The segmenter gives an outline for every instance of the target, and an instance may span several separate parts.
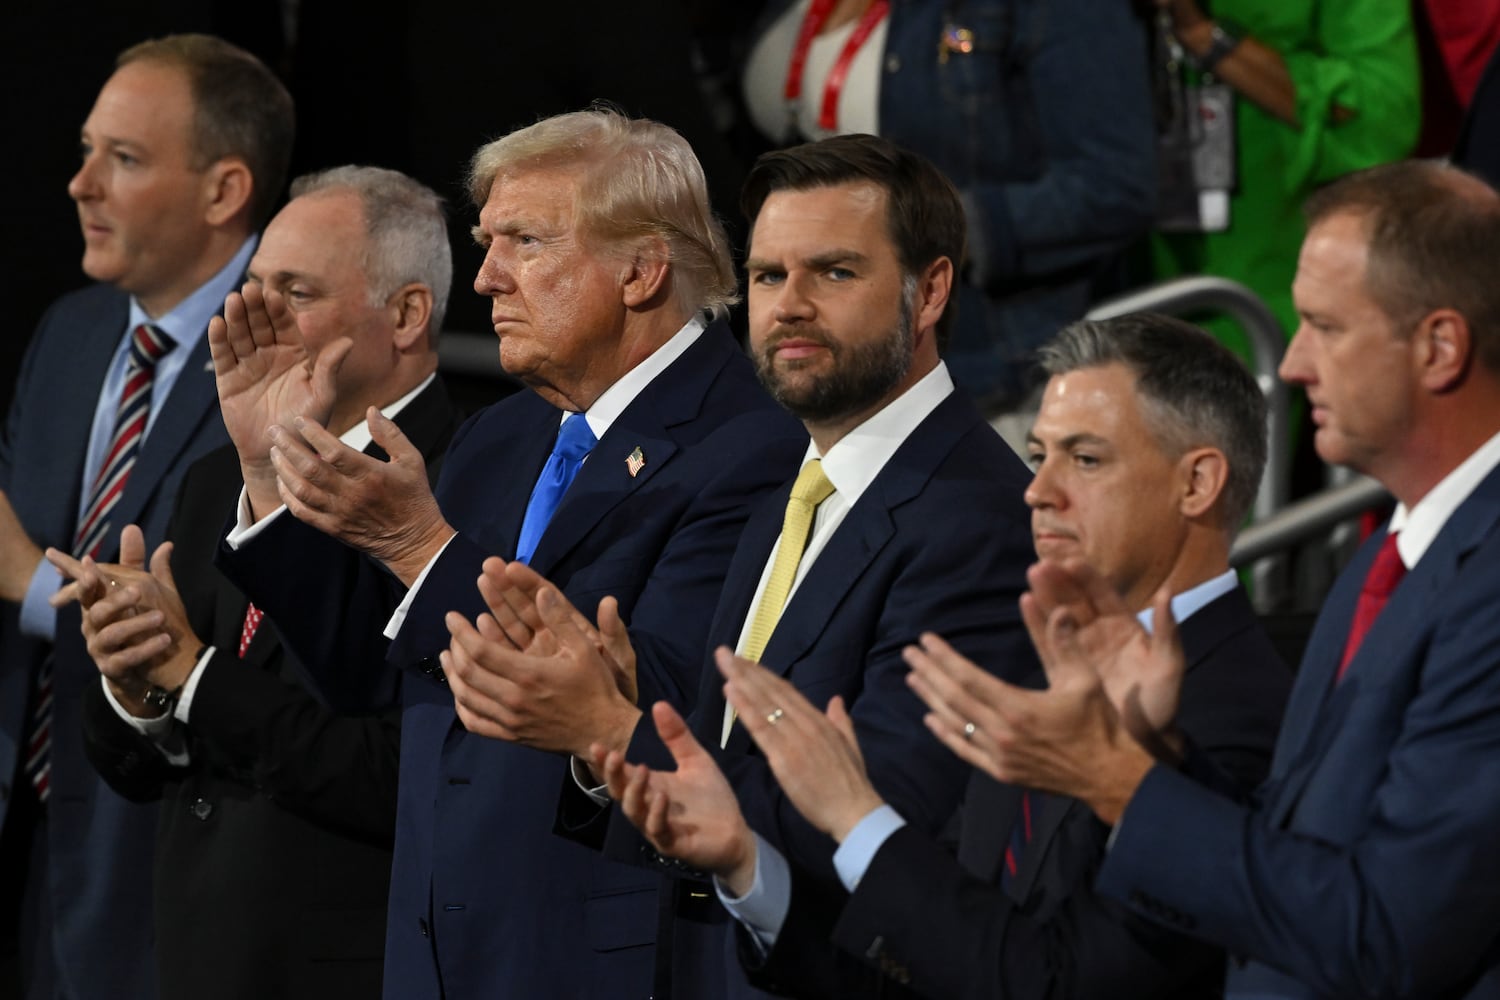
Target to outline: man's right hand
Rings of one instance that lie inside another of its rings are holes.
[[[210,320],[208,335],[222,414],[230,437],[238,451],[253,516],[258,521],[280,505],[270,454],[272,442],[269,432],[274,425],[290,426],[298,416],[326,423],[335,402],[335,376],[353,345],[347,337],[334,341],[314,359],[308,353],[294,317],[282,296],[251,281],[226,298],[224,316]]]
[[[716,875],[733,896],[745,896],[753,883],[757,859],[756,839],[742,813],[730,784],[712,757],[694,737],[681,716],[666,702],[657,702],[651,710],[658,733],[676,763],[676,771],[655,771],[643,765],[627,765],[622,753],[596,745],[590,755],[590,766],[604,777],[612,798],[659,852]]]

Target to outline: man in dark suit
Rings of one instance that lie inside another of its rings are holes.
[[[503,367],[533,388],[478,414],[456,434],[433,498],[410,444],[387,422],[371,418],[371,432],[392,458],[378,463],[341,446],[310,419],[294,425],[274,404],[282,376],[259,377],[257,365],[275,365],[276,337],[232,328],[223,345],[235,363],[219,375],[227,424],[239,449],[247,499],[222,556],[230,575],[276,620],[284,638],[334,703],[367,709],[389,703],[397,686],[383,662],[399,667],[402,704],[401,776],[386,952],[385,991],[389,997],[642,996],[651,988],[656,879],[550,835],[565,761],[530,749],[479,739],[463,731],[435,657],[447,644],[444,613],[482,608],[474,582],[487,555],[527,559],[587,608],[611,593],[641,646],[653,650],[638,678],[651,697],[684,698],[728,558],[750,502],[784,479],[807,439],[763,393],[724,323],[703,319],[735,297],[723,235],[708,210],[701,170],[683,139],[662,126],[596,110],[549,119],[483,147],[475,157],[472,186],[487,254],[475,286],[490,297]]]
[[[293,131],[291,99],[267,69],[247,53],[207,36],[178,36],[142,44],[123,53],[82,128],[82,165],[69,184],[84,236],[83,270],[100,284],[57,301],[32,338],[0,444],[0,808],[4,810],[2,937],[9,938],[25,890],[20,962],[32,996],[154,996],[150,930],[135,902],[150,899],[150,853],[157,811],[127,802],[108,790],[84,758],[79,717],[83,692],[98,681],[73,612],[55,613],[47,604],[59,578],[40,558],[45,545],[114,559],[121,525],[139,522],[152,542],[160,540],[181,475],[194,460],[225,442],[202,332],[246,267],[257,231],[280,197]]]
[[[224,520],[239,498],[239,462],[232,445],[195,462],[185,478],[168,532],[175,570],[153,562],[153,574],[142,573],[143,549],[117,566],[85,567],[60,552],[48,555],[79,581],[91,651],[105,678],[85,696],[85,737],[90,757],[114,790],[135,801],[166,801],[157,842],[156,896],[157,956],[162,998],[378,996],[395,810],[399,728],[394,712],[367,718],[338,718],[304,690],[269,621],[212,567]],[[452,272],[441,202],[433,192],[397,172],[371,167],[344,167],[297,179],[291,201],[269,224],[249,268],[250,279],[287,300],[309,353],[344,349],[338,337],[353,335],[335,379],[336,404],[328,425],[354,447],[366,444],[365,411],[375,405],[392,418],[431,464],[439,460],[458,421],[436,372],[437,338]]]
[[[741,536],[708,637],[769,665],[813,700],[842,697],[869,752],[871,780],[920,829],[933,833],[947,821],[957,804],[967,775],[922,728],[920,705],[905,686],[900,650],[934,619],[944,621],[963,645],[1018,679],[1034,668],[1015,611],[1029,549],[1022,498],[1027,471],[952,382],[939,350],[952,318],[946,309],[964,247],[963,209],[954,188],[930,163],[884,140],[857,135],[768,154],[753,168],[742,201],[753,228],[748,264],[751,341],[762,379],[777,399],[803,421],[812,437],[801,473],[759,507]],[[583,756],[592,743],[649,763],[671,759],[641,710],[598,681],[591,700],[566,678],[579,674],[610,675],[596,640],[570,625],[555,594],[525,570],[490,566],[491,615],[476,628],[451,618],[450,678],[466,724],[473,730]],[[714,747],[752,826],[819,885],[837,888],[831,842],[796,812],[724,701],[716,673],[700,660],[700,686],[692,724],[701,744]],[[750,992],[733,956],[726,915],[697,880],[675,882],[670,987],[674,996],[732,996]],[[640,849],[639,837],[573,788],[562,821],[580,837],[604,838],[605,851],[680,876],[684,866]],[[528,619],[547,625],[558,651],[548,656],[509,652],[493,635],[497,627],[529,628]],[[806,484],[822,477],[823,488],[804,499]],[[559,699],[573,710],[551,717]]]
[[[852,732],[758,666],[731,663],[729,695],[789,797],[808,820],[840,844],[836,862],[848,900],[823,898],[794,870],[789,894],[763,901],[785,922],[776,935],[752,922],[740,955],[757,980],[780,993],[813,997],[918,993],[934,997],[1212,998],[1222,988],[1223,953],[1144,920],[1091,891],[1109,830],[1078,800],[1024,792],[974,772],[964,802],[957,857],[891,809],[872,788]],[[1203,332],[1161,315],[1074,324],[1041,350],[1041,364],[1050,377],[1028,444],[1036,475],[1027,491],[1037,552],[1044,558],[1083,557],[1148,624],[1156,591],[1170,592],[1189,657],[1181,712],[1184,728],[1247,789],[1264,777],[1292,675],[1278,659],[1227,563],[1232,536],[1252,501],[1265,460],[1265,404],[1257,384],[1236,358]],[[734,813],[733,802],[707,797],[716,784],[690,785],[667,775],[638,774],[629,790],[618,767],[611,788],[643,825],[652,792],[679,807],[665,838],[709,811]],[[679,772],[692,765],[697,749],[680,737],[675,753]],[[749,885],[753,872],[716,871],[726,883]],[[725,837],[750,838],[749,826],[724,822]],[[701,848],[705,856],[747,854],[720,844]]]
[[[1116,829],[1096,887],[1145,916],[1226,947],[1233,956],[1225,992],[1231,997],[1500,996],[1494,929],[1500,916],[1500,863],[1492,846],[1500,815],[1500,572],[1500,293],[1491,274],[1492,251],[1500,242],[1500,195],[1469,174],[1432,162],[1408,162],[1351,175],[1309,199],[1309,225],[1293,289],[1303,320],[1282,363],[1282,376],[1308,389],[1320,456],[1377,477],[1399,501],[1390,523],[1370,539],[1329,593],[1297,677],[1268,779],[1249,801],[1222,794],[1213,771],[1171,725],[1179,680],[1173,642],[1151,642],[1074,566],[1034,572],[1031,620],[1054,686],[1045,696],[1006,689],[937,647],[917,656],[943,737],[1000,778],[1077,794]],[[1127,673],[1135,685],[1135,714],[1119,714],[1096,682],[1100,671]],[[966,717],[976,726],[970,741],[960,731]],[[1046,739],[1047,760],[1030,752]]]

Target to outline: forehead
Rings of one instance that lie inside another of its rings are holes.
[[[84,126],[86,131],[99,134],[94,138],[155,146],[187,145],[191,134],[194,105],[190,83],[184,70],[171,65],[152,61],[137,61],[122,66],[112,75],[101,90]]]
[[[773,191],[766,199],[756,217],[751,238],[750,254],[757,259],[810,256],[830,247],[845,247],[869,256],[886,255],[895,257],[887,219],[888,194],[885,189],[872,181],[858,181],[803,190]]]
[[[1125,447],[1147,447],[1159,451],[1148,426],[1140,398],[1136,390],[1136,376],[1125,364],[1112,363],[1107,365],[1079,369],[1054,376],[1047,383],[1031,436],[1046,445],[1061,444],[1068,440],[1084,437]]]
[[[1300,251],[1292,288],[1293,296],[1300,308],[1320,308],[1336,299],[1341,306],[1359,303],[1374,304],[1368,293],[1367,276],[1369,249],[1366,220],[1361,215],[1351,212],[1341,212],[1319,221],[1308,231]]]
[[[359,260],[364,250],[364,226],[362,204],[355,192],[340,190],[305,195],[291,200],[268,224],[250,266],[258,277],[264,278],[277,271],[307,273],[337,262],[354,262]]]
[[[541,167],[508,171],[497,175],[492,183],[485,203],[480,212],[480,225],[485,230],[501,231],[519,223],[532,222],[571,227],[574,218],[577,193],[582,177],[582,167]]]

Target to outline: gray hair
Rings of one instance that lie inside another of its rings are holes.
[[[1145,419],[1163,451],[1175,458],[1196,447],[1210,446],[1224,453],[1229,468],[1222,504],[1228,526],[1236,528],[1251,509],[1267,458],[1267,409],[1264,394],[1241,360],[1209,334],[1190,324],[1162,314],[1139,313],[1102,321],[1081,320],[1068,326],[1038,351],[1039,363],[1049,376],[1120,363],[1134,373]]]
[[[371,305],[380,305],[405,284],[416,282],[429,286],[434,297],[428,337],[435,342],[443,322],[454,270],[441,197],[423,184],[399,172],[381,167],[345,165],[297,177],[289,189],[292,198],[346,190],[358,196],[362,205],[366,237],[362,264],[366,275]]]
[[[603,106],[555,116],[513,132],[478,149],[471,162],[468,185],[475,206],[482,208],[497,177],[531,170],[580,168],[581,173],[575,196],[575,214],[580,231],[607,254],[650,237],[667,244],[676,302],[686,310],[709,309],[720,316],[740,298],[724,229],[710,208],[706,181],[700,164],[686,140],[671,128],[650,120],[629,118]]]

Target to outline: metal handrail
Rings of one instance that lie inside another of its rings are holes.
[[[1086,316],[1093,320],[1110,319],[1135,312],[1152,311],[1178,315],[1208,310],[1225,313],[1239,323],[1247,335],[1253,357],[1252,372],[1266,397],[1268,410],[1268,460],[1253,509],[1256,520],[1270,518],[1287,505],[1290,494],[1290,411],[1288,387],[1276,376],[1287,341],[1279,320],[1256,294],[1241,283],[1213,276],[1191,276],[1172,279],[1100,302]]]
[[[1240,533],[1233,546],[1230,559],[1231,565],[1241,567],[1323,533],[1342,522],[1392,499],[1387,490],[1376,480],[1361,476],[1343,485],[1330,488],[1288,506],[1269,519],[1256,522]]]

